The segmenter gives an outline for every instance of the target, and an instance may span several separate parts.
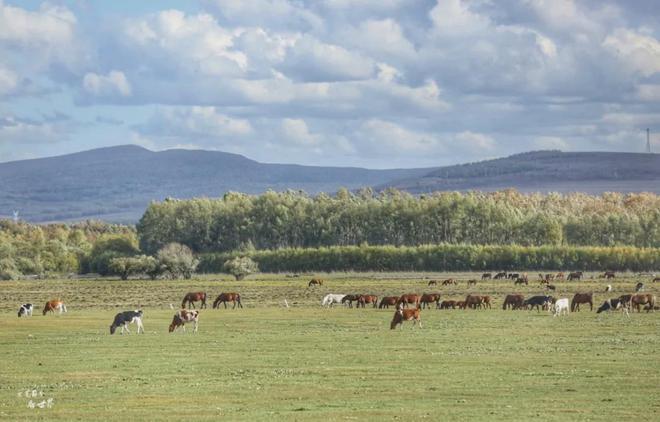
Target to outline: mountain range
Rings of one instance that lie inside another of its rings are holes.
[[[203,196],[218,197],[231,190],[254,194],[269,190],[303,190],[309,193],[334,192],[341,187],[352,189],[369,186],[378,190],[393,187],[417,194],[440,190],[494,190],[513,188],[526,192],[576,192],[599,193],[607,191],[633,192],[646,191],[660,193],[660,154],[647,154],[592,152],[568,153],[556,151],[531,152],[498,159],[447,167],[380,170],[346,167],[323,167],[261,163],[239,155],[214,151],[190,150],[169,150],[156,152],[134,145],[125,145],[98,149],[60,156],[0,163],[0,217],[11,217],[13,210],[18,210],[22,219],[34,222],[72,221],[91,219],[130,223],[139,219],[150,201],[168,197],[187,198]]]

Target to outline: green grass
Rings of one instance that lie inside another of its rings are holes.
[[[635,418],[660,421],[660,313],[598,315],[584,311],[559,320],[545,313],[500,310],[502,295],[516,291],[529,295],[543,291],[533,282],[529,287],[515,288],[511,282],[489,282],[467,289],[463,281],[458,287],[429,289],[419,274],[338,274],[325,277],[325,287],[306,289],[307,278],[292,279],[264,274],[242,282],[211,276],[189,281],[62,280],[3,282],[0,291],[0,309],[4,315],[0,336],[0,420],[219,420],[361,420],[365,419],[494,420],[627,420]],[[389,330],[393,310],[321,308],[319,302],[325,292],[389,294],[438,290],[447,298],[461,298],[469,291],[494,295],[496,304],[491,311],[422,311],[423,329]],[[241,291],[245,309],[202,310],[198,335],[166,332],[172,315],[169,304],[179,305],[184,292],[204,289],[213,297],[222,291]],[[146,335],[109,336],[108,327],[116,311],[135,308],[138,304],[144,307]],[[27,399],[17,395],[29,387],[55,399],[51,409],[27,409]],[[576,291],[601,291],[605,281],[590,280],[579,283],[558,283],[558,296],[569,297]],[[59,296],[66,301],[70,313],[60,316],[40,316],[44,300]],[[637,279],[630,278],[612,283],[616,292],[596,295],[598,301],[630,291]],[[17,304],[31,300],[38,308],[33,318],[16,318]],[[645,279],[648,289],[658,294],[658,286]],[[464,280],[475,275],[451,274]],[[447,274],[429,276],[446,279]],[[291,308],[283,307],[285,297]]]

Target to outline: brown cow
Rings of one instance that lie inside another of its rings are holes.
[[[571,312],[579,311],[579,305],[581,304],[588,303],[590,306],[590,311],[593,311],[593,292],[588,293],[576,293],[573,298],[571,302]]]
[[[519,294],[511,294],[506,296],[503,305],[502,309],[505,310],[509,308],[513,310],[521,308],[524,301],[524,296]]]
[[[378,304],[378,296],[374,295],[359,295],[357,301],[357,308],[361,308],[359,307],[365,308],[366,303],[370,304],[373,304],[372,308],[376,308]]]
[[[442,301],[439,305],[439,309],[454,309],[456,308],[457,302],[454,300],[444,300],[446,301]]]
[[[318,278],[314,278],[310,280],[308,284],[308,287],[317,286],[323,286],[324,281],[322,279]]]
[[[419,303],[415,309],[403,309],[402,305],[397,305],[397,309],[394,314],[393,318],[391,322],[391,329],[395,329],[397,325],[401,325],[401,328],[403,328],[403,321],[413,321],[413,325],[412,327],[413,329],[418,322],[421,329],[422,328],[421,317],[420,318],[421,310]]]
[[[193,322],[194,328],[193,332],[196,333],[198,329],[199,310],[190,310],[182,309],[174,315],[172,322],[169,327],[169,331],[170,333],[174,331],[179,327],[183,327],[183,331],[186,332],[185,324],[189,322]]]
[[[641,305],[648,305],[644,308],[648,311],[654,311],[655,303],[657,298],[652,294],[637,294],[632,296],[630,301],[632,309],[637,309],[638,312],[641,312]]]
[[[55,313],[55,309],[59,311],[59,314],[66,313],[67,309],[65,305],[61,300],[57,299],[58,300],[51,300],[47,302],[46,302],[45,306],[43,310],[43,314],[44,316],[49,312]]]
[[[387,296],[382,298],[380,303],[379,305],[379,309],[385,308],[389,308],[390,305],[394,306],[397,302],[399,298],[400,297],[391,296]]]
[[[399,304],[403,304],[403,307],[406,308],[408,304],[412,304],[419,305],[420,301],[420,296],[416,294],[404,294],[399,298],[397,302],[397,307]]]
[[[200,301],[201,303],[200,308],[206,308],[206,292],[190,292],[185,295],[181,305],[181,308],[185,309],[187,305],[195,309],[195,302]]]
[[[420,299],[420,303],[423,310],[426,307],[430,307],[431,302],[432,303],[436,303],[436,309],[440,299],[440,294],[423,294]]]
[[[232,302],[233,304],[232,309],[235,309],[237,305],[241,308],[243,308],[241,302],[241,298],[239,293],[221,293],[215,300],[213,304],[213,309],[219,308],[219,303],[223,303],[225,308],[227,308],[227,302]]]

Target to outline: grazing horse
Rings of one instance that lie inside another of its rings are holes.
[[[308,284],[308,287],[317,286],[323,286],[323,280],[318,278],[314,278],[310,280]]]
[[[54,313],[56,309],[57,310],[59,311],[59,314],[66,313],[67,309],[64,303],[60,300],[53,300],[46,302],[45,306],[43,310],[43,314],[44,316],[48,313],[46,312],[50,312]]]
[[[650,311],[654,311],[655,306],[656,298],[653,294],[636,294],[631,297],[630,303],[633,310],[635,309],[639,312],[641,312],[641,305],[647,305],[645,309],[649,312]]]
[[[660,277],[657,277],[653,279],[654,284],[656,282],[660,282]]]
[[[446,301],[442,301],[439,305],[439,309],[454,309],[456,308],[457,302],[454,300],[444,300]]]
[[[360,295],[354,294],[349,294],[351,295],[346,295],[342,298],[341,303],[344,304],[348,303],[349,308],[351,308],[353,307],[352,303],[354,302],[352,301],[357,301]]]
[[[499,272],[492,278],[497,279],[502,279],[507,278],[507,273],[505,272]]]
[[[407,308],[408,304],[412,304],[419,305],[420,303],[420,296],[416,294],[405,294],[401,296],[400,296],[397,302],[397,306],[400,304],[402,304],[404,308]]]
[[[630,304],[624,302],[619,298],[607,299],[598,309],[597,314],[603,312],[607,312],[616,310],[620,310],[629,317],[628,305]]]
[[[515,280],[514,285],[523,284],[528,285],[528,280],[527,278],[519,277]]]
[[[440,294],[423,294],[420,299],[419,303],[420,303],[423,310],[426,306],[430,308],[430,304],[432,303],[436,303],[436,308],[440,298]]]
[[[560,280],[564,280],[565,278],[565,276],[563,272],[560,272],[555,275],[555,279]]]
[[[220,303],[224,304],[225,310],[227,307],[227,302],[232,302],[233,304],[232,309],[235,309],[237,305],[241,308],[243,308],[241,301],[241,297],[239,293],[231,292],[229,293],[221,293],[215,300],[213,304],[213,309],[219,308]]]
[[[428,286],[437,286],[437,280],[430,280],[427,285]]]
[[[30,302],[25,304],[21,305],[18,311],[18,316],[19,318],[23,316],[32,316],[33,310],[33,306]]]
[[[493,278],[491,273],[483,273],[481,277],[482,280],[489,279]]]
[[[637,292],[639,292],[643,290],[644,288],[644,284],[642,282],[638,282],[636,285],[635,290]]]
[[[198,329],[199,310],[190,310],[182,309],[174,315],[172,322],[169,327],[169,331],[170,333],[174,331],[179,327],[183,327],[183,332],[186,332],[185,324],[193,321],[194,327],[193,333],[196,333]]]
[[[521,308],[524,301],[524,296],[519,294],[510,294],[505,297],[502,308],[504,310],[509,309],[509,308],[513,310]]]
[[[403,321],[413,321],[413,329],[418,322],[421,329],[422,328],[421,317],[420,318],[421,309],[419,303],[415,309],[405,309],[399,304],[394,314],[393,318],[391,322],[391,329],[395,329],[397,325],[401,325],[401,330],[403,327]]]
[[[457,282],[453,279],[446,279],[448,280],[444,280],[442,283],[443,286],[450,285],[457,285]]]
[[[327,306],[332,307],[333,304],[341,304],[343,299],[345,295],[343,294],[327,294],[323,299],[321,305],[323,306]]]
[[[600,278],[612,279],[616,277],[616,275],[614,271],[605,271],[604,274],[601,275]]]
[[[389,306],[393,306],[396,305],[397,301],[398,301],[399,297],[391,296],[387,296],[382,298],[379,305],[379,309],[385,308],[389,309]]]
[[[571,302],[571,312],[579,311],[579,305],[581,304],[588,303],[590,306],[590,311],[593,311],[593,293],[591,292],[589,293],[576,293],[573,298]]]
[[[466,302],[464,301],[456,301],[456,307],[459,309],[465,309],[466,307]]]
[[[361,308],[359,307],[365,308],[366,304],[370,304],[374,305],[371,307],[376,308],[378,304],[378,296],[374,295],[359,295],[357,301],[357,308]]]
[[[485,308],[491,309],[491,296],[487,295],[483,295],[485,296],[482,296],[482,304],[485,310]]]
[[[471,279],[467,281],[467,287],[469,287],[473,285],[476,286],[477,284],[477,280],[475,279]]]
[[[583,276],[583,272],[582,271],[579,271],[575,272],[570,272],[568,276],[567,281],[571,281],[575,280],[580,281]]]
[[[463,309],[471,308],[474,309],[481,308],[483,303],[483,299],[482,296],[476,295],[467,295],[465,299],[465,305]]]
[[[554,312],[553,317],[561,316],[562,313],[569,314],[569,302],[568,298],[563,298],[556,300],[552,307],[549,309]]]
[[[630,307],[631,305],[632,294],[628,294],[624,295],[620,295],[619,299],[625,306]]]
[[[523,301],[523,306],[528,306],[530,310],[536,308],[539,313],[541,309],[549,309],[550,305],[553,301],[553,298],[550,296],[533,296]]]
[[[508,279],[515,280],[515,279],[519,278],[520,274],[518,273],[509,273],[507,276]]]
[[[134,311],[127,311],[116,314],[116,315],[110,327],[110,334],[113,335],[118,327],[121,327],[121,333],[123,335],[125,329],[130,335],[130,331],[128,327],[129,323],[135,323],[137,327],[137,333],[139,334],[141,329],[144,335],[144,330],[142,322],[143,310],[136,310]]]
[[[185,309],[187,305],[195,308],[194,302],[200,301],[201,303],[200,308],[206,308],[206,292],[190,292],[185,295],[182,302],[181,308]]]

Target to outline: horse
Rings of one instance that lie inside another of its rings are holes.
[[[492,278],[497,279],[502,279],[507,278],[507,273],[505,272],[499,272]]]
[[[544,309],[549,308],[549,305],[553,302],[553,298],[550,296],[533,296],[523,301],[523,306],[529,306],[529,310],[536,308],[539,313],[541,308]]]
[[[471,308],[474,309],[481,308],[483,303],[483,299],[481,296],[477,295],[467,295],[465,299],[465,305],[463,309]]]
[[[466,307],[466,302],[464,301],[456,301],[456,307],[459,309],[465,309]]]
[[[656,282],[660,282],[660,277],[657,277],[653,279],[654,284]]]
[[[322,306],[327,306],[332,307],[333,304],[339,304],[343,303],[341,302],[345,295],[343,294],[327,294],[323,299],[321,305]]]
[[[420,296],[416,294],[405,294],[401,296],[400,296],[397,302],[397,306],[401,303],[405,309],[406,308],[408,304],[412,304],[419,305],[420,301]]]
[[[570,272],[568,276],[567,281],[571,281],[575,280],[580,281],[583,276],[583,272],[582,271],[579,271],[575,272]]]
[[[655,303],[657,298],[652,294],[636,294],[631,297],[630,303],[633,310],[635,309],[639,312],[641,312],[641,305],[647,305],[646,309],[648,313],[650,311],[654,311]]]
[[[556,274],[555,277],[556,280],[564,280],[565,278],[565,276],[563,272],[560,272]]]
[[[607,312],[611,311],[620,310],[629,317],[628,304],[623,302],[620,298],[612,298],[614,299],[609,299],[604,302],[597,310],[597,314],[603,312]]]
[[[66,313],[67,309],[65,305],[61,300],[57,299],[58,300],[53,300],[46,302],[45,306],[43,310],[43,314],[44,316],[48,313],[46,312],[50,312],[54,313],[56,309],[57,310],[59,311],[59,314]]]
[[[635,287],[635,291],[638,292],[642,291],[644,288],[644,284],[642,282],[638,282]]]
[[[467,287],[469,287],[473,285],[476,286],[477,284],[477,280],[475,279],[471,279],[467,281]]]
[[[128,311],[117,313],[110,327],[110,335],[114,334],[117,328],[121,327],[121,335],[123,335],[125,329],[130,335],[130,331],[128,327],[129,323],[135,323],[137,327],[137,334],[140,334],[140,329],[144,335],[144,330],[142,322],[143,310],[137,310],[133,311]]]
[[[446,279],[448,280],[444,280],[442,283],[443,286],[450,285],[457,285],[457,282],[453,279]]]
[[[514,285],[523,284],[528,285],[528,280],[527,278],[519,277],[515,280]]]
[[[419,302],[423,310],[426,307],[430,307],[431,302],[432,303],[436,303],[436,308],[440,298],[440,294],[423,294],[420,299]]]
[[[201,301],[200,308],[206,308],[206,292],[190,292],[184,296],[181,306],[182,310],[186,308],[186,304],[191,307],[196,308],[194,302]]]
[[[491,296],[487,295],[483,295],[485,296],[482,296],[482,304],[485,310],[485,308],[491,309]]]
[[[547,284],[546,287],[547,290],[554,291],[556,290],[556,286],[549,284]]]
[[[489,279],[493,278],[491,273],[483,273],[481,277],[482,280]]]
[[[454,300],[446,300],[436,305],[437,309],[439,306],[439,309],[455,309],[456,307],[457,302]]]
[[[323,280],[319,278],[314,278],[310,280],[308,284],[308,287],[317,286],[323,286]]]
[[[235,309],[237,305],[241,308],[243,308],[241,301],[241,297],[239,293],[232,292],[230,293],[221,293],[215,300],[213,304],[213,309],[219,308],[219,303],[223,303],[226,310],[227,307],[227,302],[233,302],[233,306],[232,309]]]
[[[524,296],[519,294],[510,294],[505,297],[505,299],[503,303],[502,309],[505,310],[509,308],[513,310],[517,309],[521,307],[524,301]]]
[[[581,304],[588,303],[590,306],[590,311],[593,311],[593,293],[591,292],[589,293],[576,293],[573,298],[571,302],[571,312],[579,311],[579,305]]]
[[[605,271],[599,278],[612,279],[616,277],[616,275],[614,271]]]
[[[348,302],[349,309],[353,307],[352,303],[358,299],[360,295],[354,294],[349,294],[351,295],[346,295],[342,298],[341,303],[344,304],[347,302]]]
[[[379,305],[379,309],[385,308],[389,309],[389,306],[393,306],[396,305],[397,301],[398,301],[399,297],[393,296],[387,296],[382,298]]]
[[[199,310],[191,310],[182,309],[174,315],[172,322],[169,327],[169,331],[170,333],[174,331],[179,327],[183,327],[184,334],[186,330],[185,324],[189,322],[193,322],[194,326],[193,332],[196,333],[198,329]]]
[[[369,304],[373,304],[372,308],[376,308],[378,303],[378,296],[374,295],[359,295],[357,301],[357,308],[361,307],[364,308],[367,303]]]
[[[391,322],[391,329],[395,329],[397,325],[401,325],[401,330],[403,327],[403,321],[413,321],[413,329],[418,322],[421,329],[422,328],[421,317],[420,318],[421,309],[419,303],[415,309],[405,309],[399,304],[394,314],[393,318]]]
[[[427,285],[428,286],[437,286],[437,280],[430,280]]]

